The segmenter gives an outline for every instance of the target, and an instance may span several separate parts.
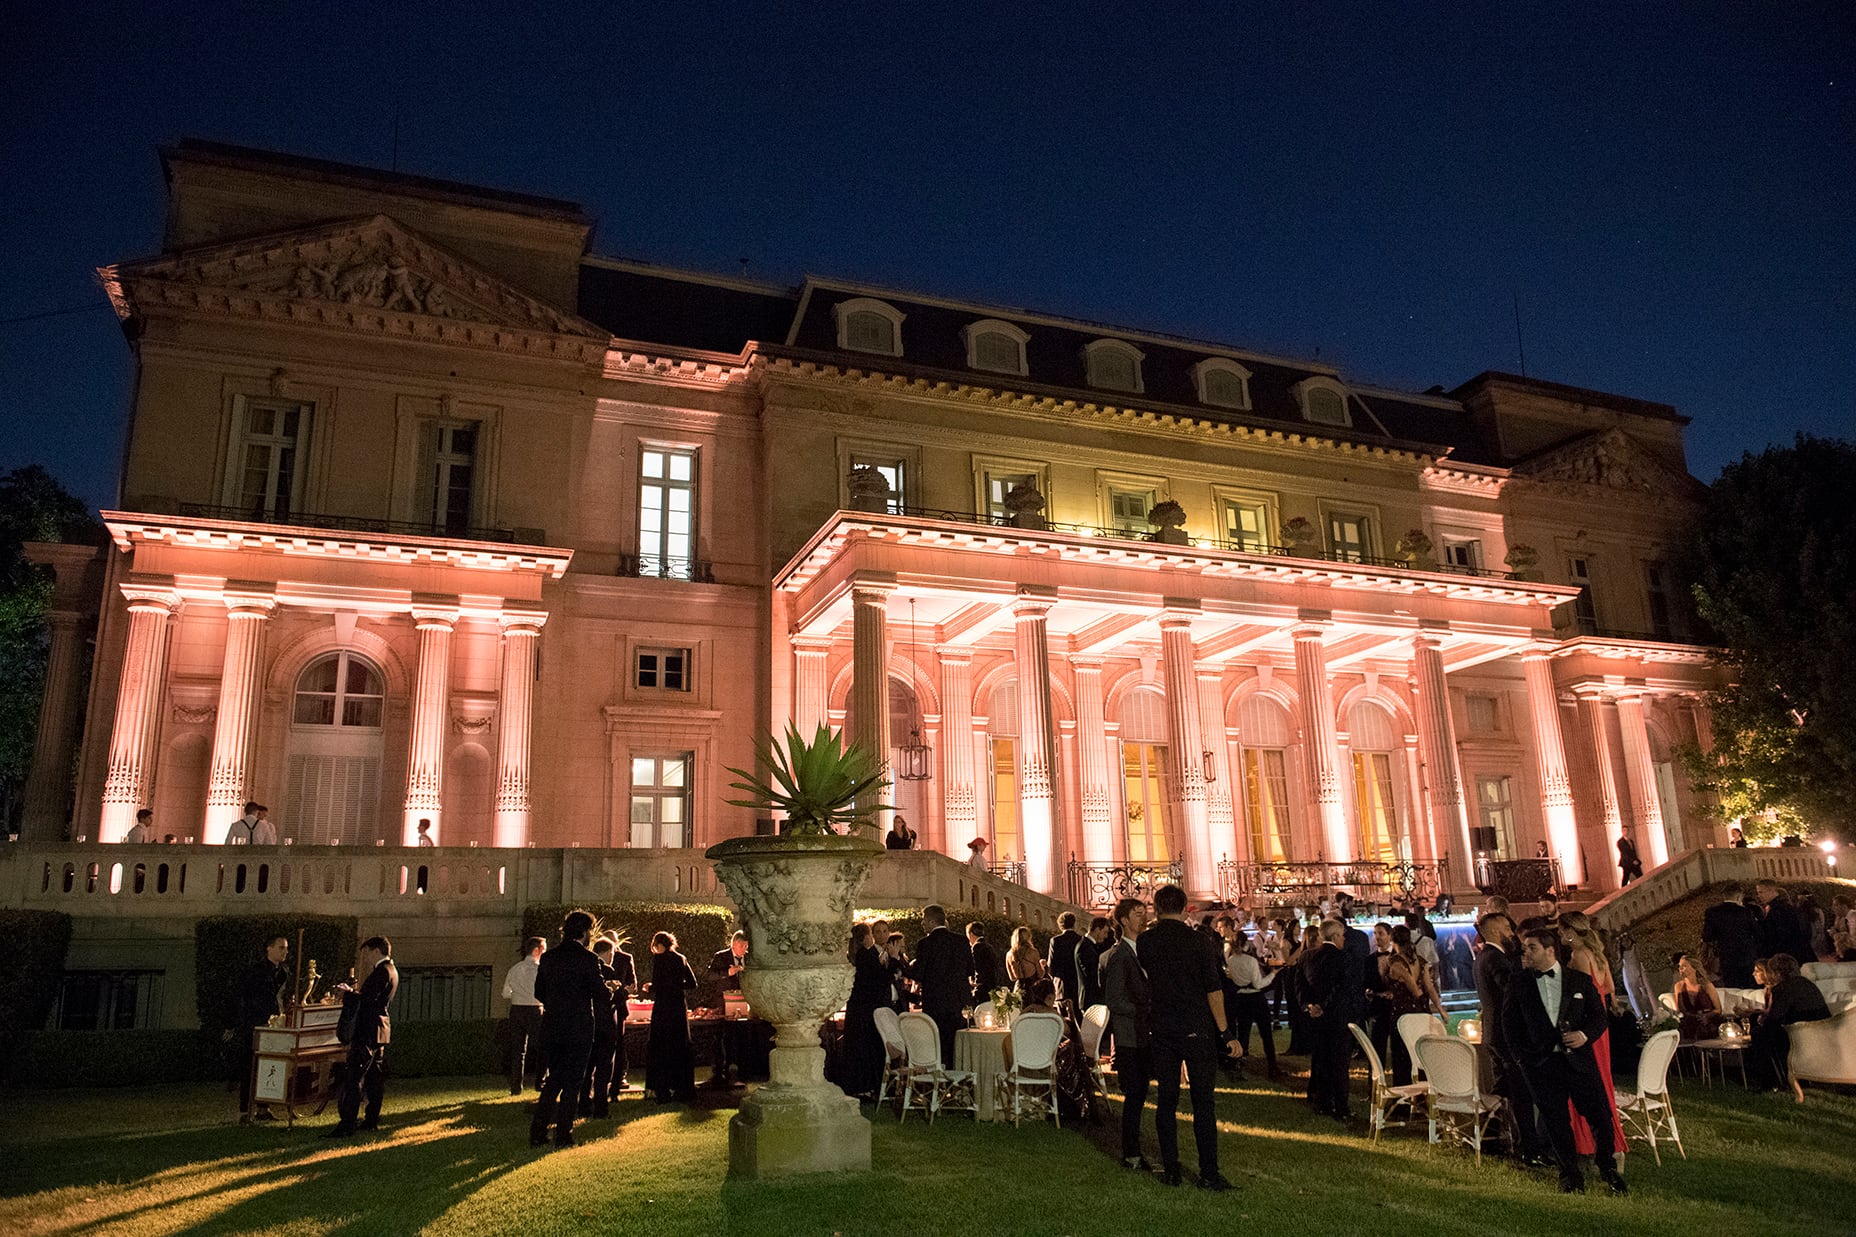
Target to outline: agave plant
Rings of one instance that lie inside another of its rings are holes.
[[[846,745],[822,723],[810,742],[792,725],[788,726],[783,744],[770,736],[756,750],[757,773],[733,767],[727,769],[741,779],[730,785],[751,797],[728,801],[731,805],[759,809],[777,809],[786,815],[781,831],[785,835],[815,835],[871,826],[867,813],[890,808],[888,804],[873,804],[860,808],[859,799],[877,796],[891,784],[872,754],[858,742]]]

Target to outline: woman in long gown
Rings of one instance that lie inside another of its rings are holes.
[[[846,1005],[844,1026],[845,1076],[842,1088],[849,1095],[862,1099],[874,1097],[880,1083],[885,1046],[873,1019],[877,1008],[890,1004],[890,977],[881,952],[875,944],[872,924],[858,921],[852,928],[848,957],[853,967],[853,983]]]
[[[1615,985],[1602,942],[1590,918],[1581,912],[1565,912],[1560,917],[1560,939],[1568,952],[1568,965],[1591,977],[1608,1012],[1615,992]],[[1616,1109],[1608,1027],[1592,1043],[1599,1072],[1602,1078],[1611,1116],[1614,1144],[1617,1153],[1621,1158],[1628,1144]],[[1579,1155],[1596,1155],[1596,1142],[1591,1128],[1569,1101],[1576,1149]]]
[[[686,993],[697,986],[697,980],[686,958],[679,951],[675,935],[661,931],[654,934],[650,944],[653,1006],[646,1063],[646,1088],[659,1102],[688,1101],[694,1098],[694,1061],[689,1030]]]
[[[1699,966],[1696,955],[1684,953],[1676,955],[1677,975],[1674,991],[1681,1042],[1711,1038],[1717,1031],[1723,1015],[1719,994],[1715,986]]]
[[[1007,959],[1007,975],[1022,998],[1027,992],[1030,984],[1044,977],[1045,963],[1032,941],[1030,928],[1018,927],[1013,933]]]

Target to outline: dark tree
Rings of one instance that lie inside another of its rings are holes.
[[[26,542],[96,542],[104,532],[83,501],[65,491],[43,467],[32,465],[0,475],[0,826],[15,828],[34,746],[48,647],[42,619],[52,591],[48,576],[25,557],[22,548]]]
[[[1779,818],[1762,833],[1808,831],[1851,837],[1856,820],[1856,443],[1800,436],[1793,446],[1748,455],[1725,469],[1712,487],[1688,566],[1696,609],[1711,641],[1725,649],[1730,686],[1711,700],[1717,751],[1706,757],[1691,752],[1691,766],[1720,797],[1726,816],[1770,810]]]

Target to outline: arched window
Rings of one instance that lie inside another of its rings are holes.
[[[833,308],[838,330],[838,346],[844,349],[898,357],[902,355],[901,328],[905,315],[886,303],[872,298],[855,298],[835,304]]]
[[[1015,325],[997,320],[984,320],[967,325],[962,332],[967,345],[969,368],[1022,376],[1026,374],[1025,345],[1029,336]]]
[[[1142,393],[1141,363],[1145,355],[1137,348],[1121,340],[1101,339],[1084,346],[1088,385],[1104,389],[1132,393]]]
[[[302,672],[297,681],[293,714],[294,724],[301,726],[357,727],[375,729],[381,728],[385,692],[382,675],[369,663],[354,653],[342,651],[316,660]]]
[[[1208,358],[1195,365],[1194,372],[1200,403],[1241,410],[1250,408],[1249,380],[1250,370],[1226,358]]]
[[[1239,709],[1245,803],[1252,861],[1260,863],[1282,862],[1296,858],[1292,844],[1291,801],[1287,750],[1294,734],[1287,713],[1279,702],[1259,693],[1245,699]]]
[[[1296,391],[1301,402],[1305,420],[1313,423],[1345,427],[1351,427],[1351,418],[1348,409],[1346,392],[1337,381],[1326,378],[1311,378],[1297,385]]]

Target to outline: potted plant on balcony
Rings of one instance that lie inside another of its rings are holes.
[[[1046,503],[1045,496],[1033,485],[1021,482],[1012,486],[1003,497],[1002,503],[1006,510],[1009,525],[1020,529],[1042,530],[1049,526],[1043,514]]]
[[[1543,578],[1538,568],[1539,552],[1533,547],[1523,544],[1514,544],[1508,550],[1504,559],[1514,580],[1538,582]]]
[[[1394,546],[1396,556],[1404,564],[1418,570],[1434,570],[1438,564],[1433,554],[1434,542],[1421,528],[1412,528],[1401,536]]]
[[[859,744],[845,745],[822,724],[810,741],[789,725],[783,741],[769,736],[756,752],[756,772],[729,768],[740,780],[730,784],[748,797],[728,802],[758,810],[776,809],[784,818],[776,835],[731,838],[706,851],[750,934],[750,954],[740,982],[752,1008],[775,1025],[775,1046],[770,1057],[770,1081],[751,1092],[729,1124],[731,1173],[751,1177],[870,1168],[870,1127],[856,1101],[825,1079],[818,1031],[823,1018],[843,1005],[853,978],[846,951],[854,899],[883,847],[874,839],[872,814],[884,807],[876,801],[889,782],[874,756]]]
[[[1283,523],[1281,531],[1285,546],[1295,556],[1304,556],[1316,546],[1318,539],[1316,530],[1312,522],[1303,516],[1297,516]]]
[[[892,495],[892,491],[888,481],[880,470],[871,465],[861,465],[850,469],[847,482],[850,506],[852,511],[883,513],[888,511]]]
[[[1190,538],[1183,528],[1187,517],[1184,509],[1177,501],[1167,500],[1155,505],[1148,513],[1148,520],[1156,529],[1152,539],[1157,542],[1183,545],[1190,544]]]

